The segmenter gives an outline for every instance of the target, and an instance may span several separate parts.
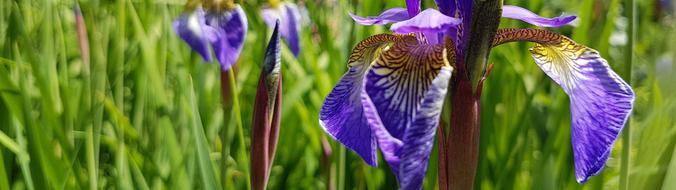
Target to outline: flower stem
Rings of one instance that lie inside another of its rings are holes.
[[[248,176],[247,173],[248,168],[247,163],[247,151],[244,139],[244,131],[241,116],[236,80],[234,72],[234,67],[226,71],[221,70],[221,86],[223,101],[224,115],[226,119],[224,121],[224,126],[221,132],[221,136],[222,146],[226,146],[228,142],[227,137],[227,129],[230,119],[234,119],[238,131],[239,145],[239,155],[238,164],[240,164],[244,174],[243,176]],[[222,165],[222,182],[224,186],[226,182],[226,162],[229,155],[229,150],[224,149],[222,154],[223,158]],[[249,181],[249,178],[245,178],[247,189],[251,189]]]
[[[450,103],[450,121],[444,122],[451,125],[440,127],[439,138],[439,183],[440,189],[473,189],[478,160],[480,137],[480,101],[482,82],[487,74],[487,62],[490,49],[498,27],[501,14],[502,0],[485,0],[481,1],[474,1],[471,26],[470,25],[469,41],[465,55],[459,55],[464,57],[465,63],[458,63],[458,71],[452,79],[451,95],[446,97]]]
[[[636,24],[637,18],[635,14],[636,12],[636,4],[635,0],[625,0],[625,10],[626,16],[629,20],[626,32],[628,37],[627,42],[625,49],[625,60],[626,62],[624,72],[622,77],[631,85],[632,69],[633,60],[634,56],[633,52],[636,35]],[[629,175],[631,143],[631,135],[630,118],[625,126],[623,135],[622,140],[621,169],[620,180],[620,189],[625,190],[629,189]]]

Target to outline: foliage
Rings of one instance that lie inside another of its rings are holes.
[[[109,0],[80,2],[88,33],[91,61],[82,60],[71,1],[7,0],[0,2],[0,182],[0,189],[109,189],[208,189],[222,187],[226,189],[246,189],[248,160],[242,147],[250,147],[250,128],[258,75],[270,31],[259,16],[263,1],[243,1],[242,5],[249,18],[249,32],[236,70],[241,110],[231,110],[242,115],[244,139],[240,138],[234,122],[226,123],[221,103],[219,64],[207,64],[175,35],[170,24],[181,12],[184,1]],[[318,124],[318,113],[325,96],[344,72],[349,52],[357,42],[371,35],[388,31],[386,27],[365,27],[354,24],[347,14],[374,15],[386,8],[403,6],[404,1],[326,1],[298,1],[305,8],[301,39],[302,51],[296,60],[288,48],[283,48],[282,60],[284,76],[282,119],[278,148],[268,187],[272,189],[324,189],[335,186],[339,189],[395,189],[396,180],[382,160],[379,168],[372,168],[363,163],[357,155],[330,141],[332,154],[323,160],[322,140],[327,137]],[[475,188],[487,189],[618,189],[621,146],[628,146],[618,141],[605,171],[585,184],[575,183],[570,137],[568,97],[536,67],[527,50],[533,44],[513,43],[494,48],[489,61],[495,67],[486,82],[482,97],[480,161]],[[674,15],[669,15],[652,1],[640,1],[632,84],[637,94],[636,106],[630,122],[633,130],[631,138],[630,189],[676,189],[676,95],[676,24]],[[504,3],[519,5],[545,16],[557,16],[561,12],[579,15],[577,26],[552,29],[601,52],[618,72],[623,72],[626,19],[619,0],[553,1],[508,1]],[[432,154],[424,190],[436,187],[436,153]],[[523,22],[502,20],[501,27],[529,27]],[[227,130],[229,143],[221,144],[219,130]],[[222,181],[222,159],[227,163],[226,181]],[[230,157],[222,158],[221,150],[230,152]],[[425,6],[432,5],[433,1],[425,0]]]

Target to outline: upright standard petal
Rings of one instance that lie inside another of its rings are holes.
[[[401,155],[402,159],[400,163],[399,170],[400,189],[421,189],[428,165],[429,157],[433,147],[436,130],[438,126],[441,112],[449,81],[450,81],[453,68],[449,66],[442,68],[437,76],[432,83],[425,95],[413,119],[413,121],[407,129],[403,140],[405,143],[402,148]]]
[[[505,5],[503,8],[502,17],[516,19],[538,26],[543,27],[559,27],[568,24],[576,19],[576,16],[572,16],[548,18],[541,17],[538,15],[526,9],[517,6]]]
[[[280,6],[272,8],[263,9],[262,12],[263,18],[268,26],[273,27],[276,20],[280,20],[281,22],[280,31],[292,53],[297,57],[300,52],[300,43],[299,39],[300,27],[301,21],[299,8],[295,4],[289,3],[282,3]]]
[[[206,25],[205,18],[205,13],[202,8],[198,8],[191,12],[182,13],[172,24],[175,31],[192,49],[200,54],[205,61],[210,62],[211,60],[211,56],[209,46],[209,41],[215,38],[212,27]]]
[[[378,16],[361,17],[350,13],[349,14],[356,23],[363,25],[381,25],[402,21],[409,19],[409,14],[408,14],[406,9],[404,8],[393,8],[387,10],[383,12]]]
[[[397,33],[403,34],[415,32],[430,33],[436,33],[443,32],[454,26],[458,25],[462,22],[458,19],[447,16],[434,9],[426,9],[416,16],[408,20],[403,21],[395,23],[391,26],[391,30]]]
[[[394,35],[382,34],[367,38],[358,44],[353,50],[348,63],[349,68],[348,71],[341,79],[326,98],[320,110],[320,124],[326,132],[336,140],[355,152],[362,157],[366,163],[373,166],[377,165],[376,139],[371,130],[369,125],[379,125],[372,122],[380,122],[377,113],[365,111],[362,105],[362,101],[369,101],[364,91],[364,77],[374,61],[387,46],[398,38]]]
[[[239,57],[239,55],[243,46],[247,31],[247,18],[242,8],[238,4],[231,10],[220,12],[212,12],[207,15],[208,20],[207,24],[213,27],[217,37],[212,41],[212,45],[216,54],[216,57],[220,64],[223,70],[227,70],[231,68],[233,64],[235,64]]]
[[[535,47],[530,49],[537,64],[547,75],[563,88],[570,98],[572,126],[572,140],[577,181],[582,183],[600,172],[607,160],[613,145],[633,108],[634,94],[630,86],[615,73],[604,59],[594,50],[576,43],[564,36],[544,30],[534,29],[501,29],[497,33],[494,45],[498,45],[507,42],[521,40],[530,41],[538,43]]]
[[[421,0],[406,0],[406,7],[409,15],[412,17],[418,14],[420,11],[421,10],[420,3]]]
[[[458,19],[462,21],[462,23],[455,27],[450,28],[447,34],[454,42],[456,47],[455,50],[457,55],[464,55],[463,51],[469,39],[469,32],[471,21],[472,12],[473,0],[435,0],[440,12],[447,16],[452,17]],[[457,56],[457,63],[462,65],[464,56]]]

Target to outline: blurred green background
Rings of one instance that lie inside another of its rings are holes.
[[[207,64],[175,35],[170,23],[182,12],[184,0],[105,0],[80,2],[89,39],[91,63],[84,62],[79,47],[72,1],[26,0],[2,0],[0,7],[0,189],[206,189],[210,188],[247,189],[248,151],[251,120],[257,80],[270,31],[260,18],[260,10],[267,2],[245,0],[242,4],[249,19],[249,30],[237,68],[240,110],[222,109],[219,64]],[[369,167],[356,155],[329,138],[318,125],[318,112],[324,98],[344,72],[351,48],[362,39],[374,34],[388,32],[385,26],[357,26],[348,16],[348,12],[364,15],[375,15],[388,8],[405,6],[403,0],[304,0],[296,1],[303,8],[302,51],[297,59],[284,47],[282,56],[284,80],[281,133],[268,189],[396,189],[396,180],[382,160],[379,168]],[[583,184],[576,184],[570,140],[570,118],[567,95],[535,65],[527,50],[532,43],[511,43],[493,49],[489,62],[495,66],[485,86],[482,98],[480,160],[474,188],[481,189],[619,189],[622,149],[629,145],[618,139],[611,157],[602,173]],[[625,70],[628,20],[622,0],[587,0],[583,1],[545,0],[518,1],[506,0],[505,4],[519,5],[547,17],[558,16],[562,13],[579,15],[574,25],[551,29],[599,51],[619,73],[632,72],[631,82],[637,96],[631,124],[629,175],[629,189],[676,189],[676,64],[676,21],[671,7],[665,7],[655,0],[638,1],[635,59],[630,71]],[[436,189],[436,153],[432,154],[424,189]],[[232,111],[241,114],[243,140],[234,122],[227,122]],[[503,19],[500,27],[533,27],[523,22]],[[221,143],[220,130],[228,132],[226,143]],[[435,7],[433,0],[425,0],[422,7]],[[221,150],[229,151],[231,156],[223,158]]]

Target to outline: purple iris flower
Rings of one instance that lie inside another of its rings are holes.
[[[397,178],[401,189],[421,189],[443,103],[454,68],[462,71],[472,16],[472,0],[436,0],[439,9],[426,9],[421,12],[419,0],[406,0],[407,8],[395,8],[387,10],[378,16],[362,17],[350,14],[357,23],[364,25],[379,25],[392,23],[389,29],[398,34],[381,34],[370,37],[356,45],[348,61],[348,70],[326,98],[320,112],[320,124],[329,135],[356,153],[369,165],[377,166],[377,146]],[[578,44],[566,37],[543,29],[499,29],[492,46],[515,41],[528,41],[537,43],[530,51],[538,66],[570,96],[572,119],[572,140],[577,180],[580,184],[600,172],[608,158],[613,144],[626,121],[633,106],[634,94],[630,86],[618,76],[595,50]],[[571,22],[577,17],[571,16],[551,18],[543,18],[523,8],[508,5],[502,7],[502,17],[517,19],[541,27],[559,27]]]
[[[231,68],[236,62],[242,49],[247,31],[247,19],[243,10],[239,5],[233,4],[224,7],[219,7],[209,6],[206,11],[200,6],[190,7],[173,22],[174,31],[195,51],[200,54],[205,61],[212,62],[210,47],[215,51],[216,58],[221,65],[223,71]]]
[[[301,16],[298,6],[292,3],[286,2],[282,2],[272,1],[269,7],[262,10],[262,15],[265,22],[271,28],[275,27],[275,23],[278,19],[280,22],[280,32],[282,36],[286,42],[287,46],[297,58],[300,52],[300,44],[299,37],[301,21]]]

